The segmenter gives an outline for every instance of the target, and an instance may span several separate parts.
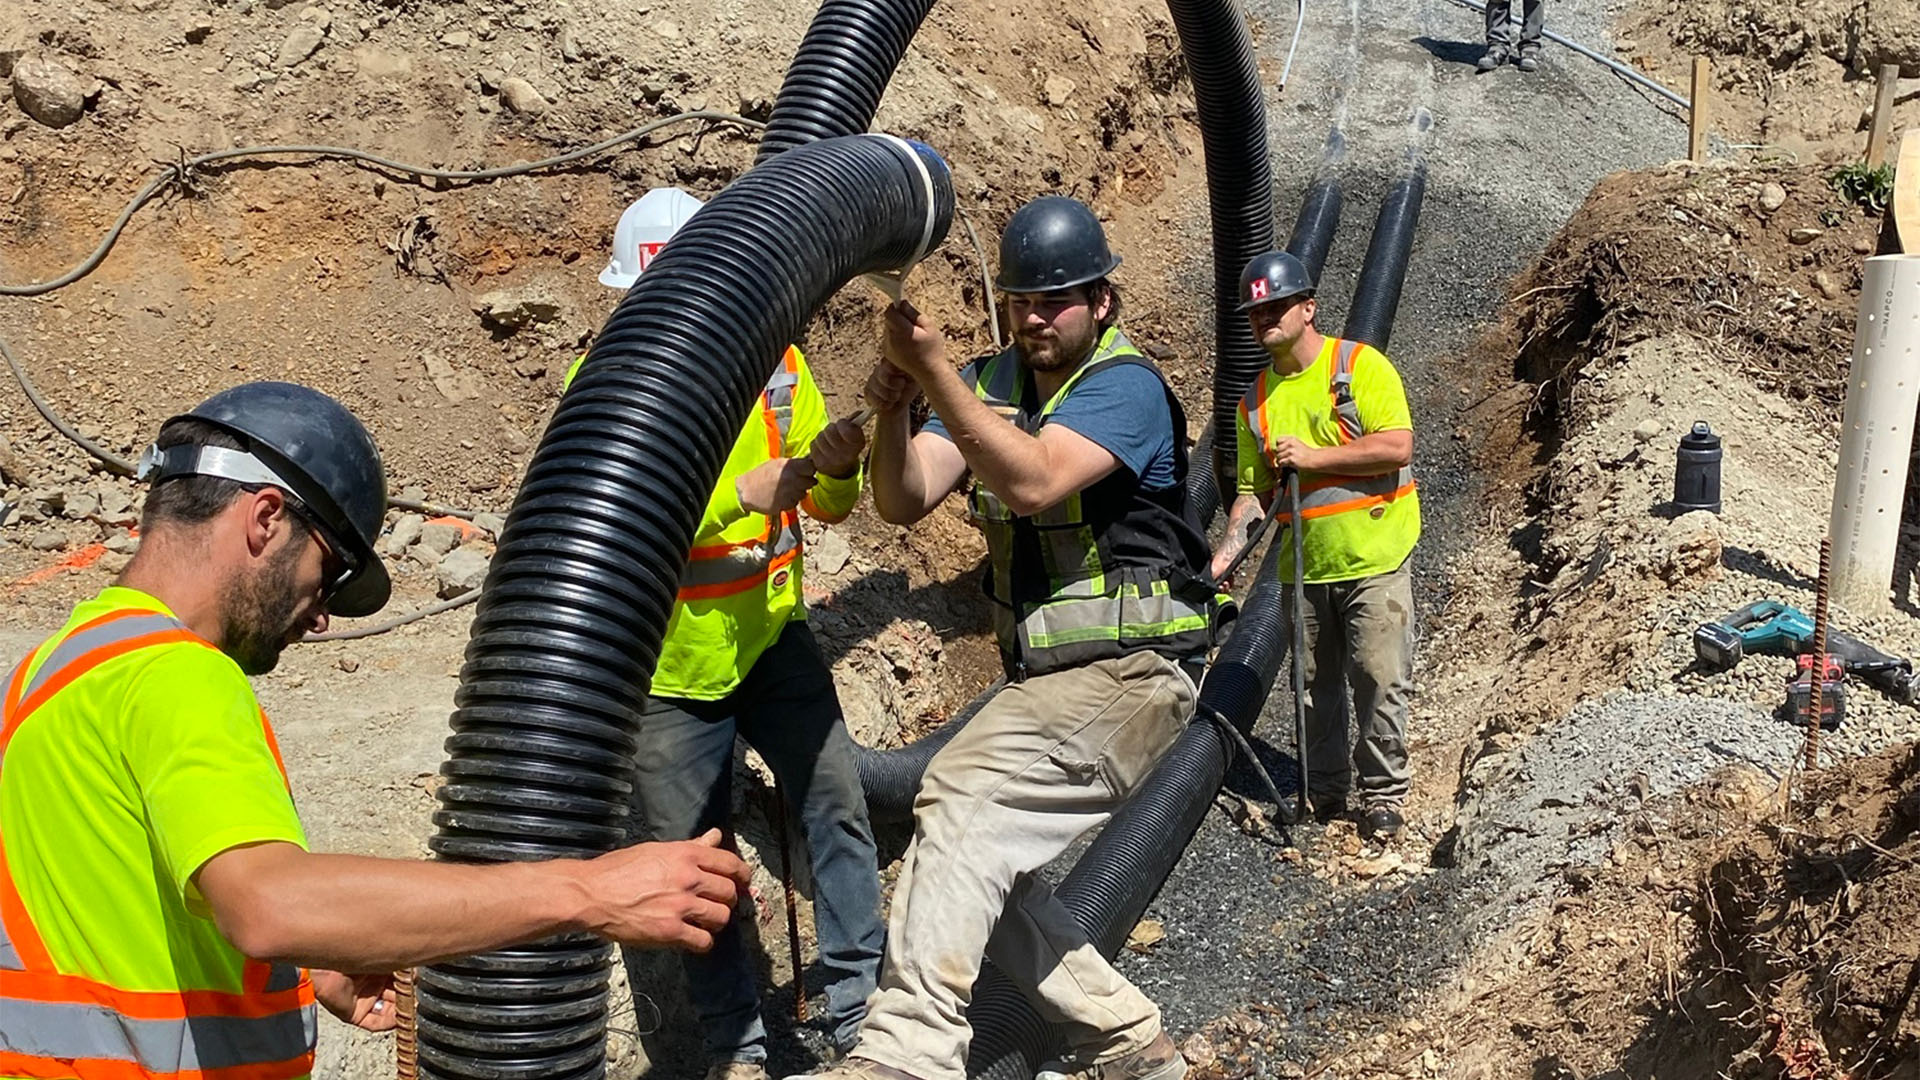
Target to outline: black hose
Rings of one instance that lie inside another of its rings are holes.
[[[765,129],[756,158],[756,165],[796,146],[816,140],[867,132],[888,82],[934,0],[825,0],[813,19],[786,74]]]
[[[801,147],[745,174],[696,215],[612,313],[549,424],[507,520],[471,629],[430,848],[442,859],[483,862],[592,856],[624,842],[636,726],[698,517],[755,396],[807,319],[843,284],[861,274],[908,267],[945,236],[954,209],[949,169],[930,149],[886,136],[853,136]],[[604,1071],[606,944],[576,936],[431,966],[420,974],[418,1035],[425,1076],[466,1080],[600,1076]]]
[[[1332,241],[1340,220],[1343,204],[1343,194],[1339,183],[1338,166],[1344,159],[1344,137],[1339,128],[1332,128],[1326,138],[1320,168],[1304,194],[1286,250],[1301,260],[1316,283],[1320,282]]]
[[[927,765],[1005,685],[1005,678],[997,678],[959,712],[939,727],[917,740],[897,748],[882,751],[859,746],[857,753],[857,766],[860,780],[867,802],[870,821],[876,824],[897,824],[911,821],[914,802]]]
[[[1423,200],[1426,178],[1425,162],[1416,154],[1411,158],[1409,173],[1391,186],[1379,211],[1342,335],[1343,339],[1361,341],[1385,353],[1404,284],[1408,263]]]
[[[1268,361],[1245,316],[1237,311],[1239,275],[1253,257],[1274,248],[1274,216],[1264,94],[1246,22],[1234,0],[1169,0],[1169,12],[1178,32],[1194,91],[1202,132],[1213,240],[1216,335],[1212,425],[1214,432],[1232,432],[1236,403]],[[1216,438],[1211,447],[1211,474],[1219,493],[1217,507],[1231,501],[1236,473],[1236,445],[1232,439]],[[1196,521],[1204,529],[1210,522],[1211,514]]]

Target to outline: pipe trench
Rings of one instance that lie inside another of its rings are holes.
[[[859,274],[907,268],[945,237],[954,209],[949,169],[929,148],[890,137],[859,135],[802,146],[750,171],[701,210],[617,306],[550,421],[510,512],[474,621],[456,696],[431,849],[444,860],[488,862],[593,856],[625,842],[634,734],[698,518],[756,395],[808,318],[839,287]],[[424,1074],[450,1080],[586,1078],[604,1075],[605,992],[610,945],[575,935],[428,967],[419,979],[419,1054]]]

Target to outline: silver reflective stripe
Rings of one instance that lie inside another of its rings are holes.
[[[311,1052],[316,1042],[316,1013],[311,1005],[256,1018],[202,1016],[163,1020],[133,1019],[103,1005],[52,1003],[14,999],[5,1003],[7,1023],[0,1027],[0,1050],[36,1057],[59,1059],[101,1059],[135,1062],[147,1071],[164,1073],[216,1069],[284,1061]]]
[[[1338,347],[1335,368],[1330,377],[1330,390],[1334,399],[1337,420],[1348,442],[1364,434],[1358,408],[1352,390],[1354,360],[1361,346],[1360,342],[1341,340]]]
[[[776,558],[801,546],[802,536],[796,519],[790,518],[782,524],[770,543],[759,542],[734,548],[722,556],[691,559],[679,582],[681,588],[721,585],[748,580],[765,575]]]
[[[1303,515],[1316,508],[1367,497],[1389,497],[1413,482],[1412,469],[1404,467],[1395,472],[1371,477],[1351,476],[1328,476],[1338,482],[1303,494],[1301,502]],[[1280,520],[1287,520],[1289,514],[1281,513]]]
[[[59,644],[38,668],[23,689],[21,701],[26,701],[42,686],[69,664],[97,648],[164,630],[181,628],[183,624],[167,615],[156,614],[127,616],[69,636]]]
[[[773,412],[778,433],[784,448],[791,426],[794,397],[799,378],[797,371],[788,371],[783,367],[770,378],[765,388],[765,401],[768,408]]]
[[[16,950],[10,940],[3,922],[0,922],[0,970],[10,970],[19,971],[24,970],[24,965]]]

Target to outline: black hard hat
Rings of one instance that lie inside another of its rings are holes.
[[[348,567],[330,586],[328,611],[348,618],[374,614],[388,602],[391,589],[390,575],[373,545],[383,525],[386,502],[385,474],[376,445],[363,424],[339,402],[317,390],[286,382],[254,382],[224,390],[174,420],[192,418],[204,421],[243,439],[244,451],[186,445],[146,451],[136,475],[156,484],[174,476],[205,475],[282,488],[298,500],[328,545]]]
[[[1296,256],[1284,251],[1274,251],[1255,256],[1244,269],[1240,279],[1239,294],[1241,301],[1236,310],[1244,312],[1258,305],[1302,294],[1311,296],[1317,288],[1308,269]]]
[[[1044,196],[1024,205],[1012,215],[1001,238],[1000,269],[995,285],[1001,291],[1019,293],[1042,293],[1091,282],[1110,274],[1122,261],[1110,251],[1101,223],[1089,208],[1076,200],[1060,196]]]

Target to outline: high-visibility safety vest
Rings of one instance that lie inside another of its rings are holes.
[[[213,649],[165,611],[108,605],[107,613],[73,624],[20,663],[7,679],[0,725],[0,852],[0,1077],[39,1080],[292,1080],[311,1073],[316,1032],[313,986],[297,966],[250,961],[226,943],[208,917],[187,915],[182,897],[156,857],[165,841],[142,830],[149,807],[137,800],[138,770],[113,753],[114,720],[68,704],[105,702],[123,694],[157,692],[140,684],[153,656],[167,649]],[[72,836],[67,817],[80,801],[113,825],[96,835]],[[255,746],[260,761],[280,759],[263,712]],[[117,769],[127,788],[97,782],[100,776]],[[188,745],[159,752],[197,759],[197,748]],[[139,902],[113,907],[116,886]],[[215,807],[222,795],[208,791],[204,804]],[[205,768],[220,763],[200,760],[180,768]],[[47,865],[60,860],[82,861],[85,867]],[[58,881],[67,885],[64,896],[48,893]],[[51,826],[64,835],[37,835]],[[106,895],[83,895],[90,885]]]
[[[790,346],[763,390],[755,410],[737,438],[702,517],[678,591],[651,686],[653,695],[716,701],[732,691],[792,618],[804,618],[801,583],[803,548],[799,509],[825,522],[843,519],[858,499],[863,478],[859,470],[847,478],[819,477],[798,508],[770,516],[750,512],[741,507],[735,482],[741,475],[777,458],[803,456],[827,423],[826,406],[799,349]],[[568,390],[584,356],[574,362],[565,382]]]
[[[1188,468],[1185,413],[1160,372],[1116,327],[1108,329],[1092,354],[1050,400],[1041,401],[1032,375],[1012,347],[980,364],[972,381],[977,398],[1028,433],[1037,433],[1078,383],[1103,369],[1128,364],[1144,367],[1160,380],[1171,412],[1175,452],[1174,485],[1162,491],[1148,491],[1128,469],[1117,469],[1091,486],[1032,516],[1017,516],[978,479],[969,494],[970,517],[984,531],[990,563],[982,586],[993,603],[994,627],[1008,671],[1019,679],[1150,649],[1177,661],[1201,657],[1211,644],[1211,624],[1218,598],[1203,582],[1208,553],[1203,537],[1184,516],[1184,485]]]
[[[1368,477],[1303,470],[1301,477],[1301,517],[1307,520],[1303,535],[1305,580],[1309,583],[1331,583],[1391,572],[1403,563],[1419,539],[1421,524],[1417,487],[1410,466]],[[1360,342],[1329,337],[1313,367],[1288,378],[1264,367],[1237,407],[1245,442],[1262,454],[1270,453],[1278,438],[1291,436],[1317,448],[1345,445],[1364,435],[1361,404],[1355,394],[1355,372],[1360,363],[1388,365],[1387,358]],[[1290,544],[1291,510],[1283,508],[1275,517],[1283,531],[1275,543]],[[1389,384],[1401,397],[1387,404],[1404,413],[1404,395],[1395,376]],[[1292,581],[1292,560],[1279,559],[1281,581]]]

